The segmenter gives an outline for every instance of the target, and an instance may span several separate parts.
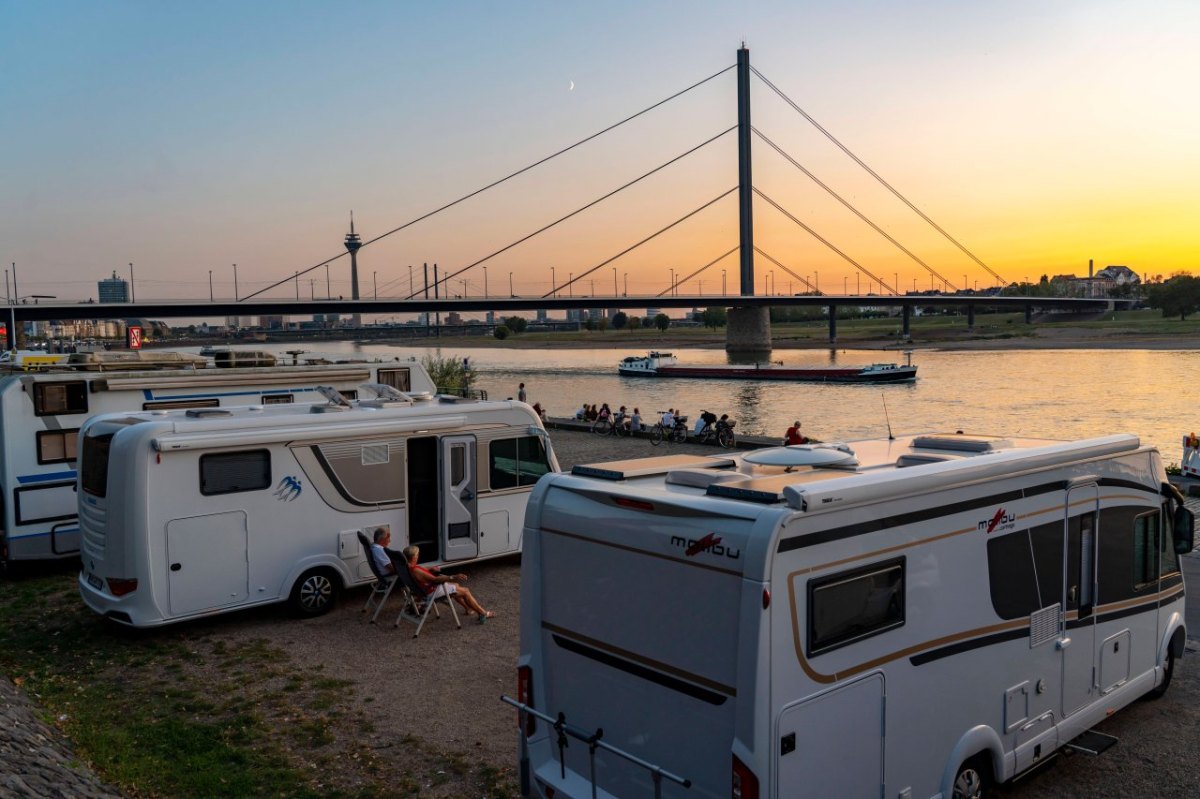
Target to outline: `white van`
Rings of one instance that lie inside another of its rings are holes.
[[[973,797],[1048,760],[1055,752],[1137,697],[1165,690],[1184,647],[1184,587],[1177,554],[1191,549],[1193,517],[1168,483],[1159,453],[1128,434],[1069,442],[949,434],[774,449],[732,457],[676,456],[578,467],[538,483],[526,517],[518,673],[520,717],[520,768],[523,796],[564,798],[661,796],[715,799],[771,797]]]
[[[77,367],[58,371],[14,373],[0,378],[0,565],[13,561],[78,557],[80,544],[75,492],[78,433],[85,420],[96,414],[126,411],[221,407],[228,405],[310,403],[321,399],[317,386],[332,386],[353,397],[359,385],[370,382],[385,383],[402,391],[431,392],[437,390],[424,368],[414,361],[258,368],[147,368],[130,371],[93,371],[106,368],[105,362],[83,361]],[[155,359],[160,362],[175,353],[155,353]],[[107,356],[129,353],[102,353]]]
[[[288,599],[302,615],[328,611],[343,588],[370,582],[373,575],[357,536],[383,526],[393,531],[393,548],[419,544],[423,563],[468,562],[520,552],[523,513],[533,484],[557,465],[538,417],[527,404],[512,402],[490,402],[449,397],[391,398],[346,405],[331,391],[335,404],[109,414],[93,418],[82,428],[79,491],[82,568],[78,582],[85,603],[99,614],[135,627],[151,626]]]

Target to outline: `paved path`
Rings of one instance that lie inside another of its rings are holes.
[[[119,799],[121,795],[113,789],[103,784],[84,766],[78,763],[61,735],[39,720],[36,709],[23,693],[5,677],[0,679],[0,799],[26,799],[33,797],[100,799]]]

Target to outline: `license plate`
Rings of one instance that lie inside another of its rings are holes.
[[[103,586],[103,582],[102,579],[93,574],[89,573],[87,576],[87,580],[90,585],[97,590],[101,590]]]

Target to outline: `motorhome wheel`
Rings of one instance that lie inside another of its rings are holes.
[[[300,616],[316,616],[328,612],[336,603],[340,590],[339,580],[326,569],[313,569],[303,574],[294,585],[289,601],[294,611]]]
[[[969,760],[961,766],[955,778],[952,788],[952,799],[986,799],[990,794],[989,776],[990,772],[985,756],[980,755]]]

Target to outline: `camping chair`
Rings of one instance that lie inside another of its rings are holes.
[[[436,598],[426,594],[423,588],[409,568],[399,570],[399,581],[405,594],[405,603],[396,619],[395,625],[397,628],[402,620],[415,624],[416,628],[413,637],[417,638],[431,610],[440,620],[440,613],[436,606],[439,600],[444,601],[448,604],[458,629],[462,626],[458,616],[454,601],[446,594]]]
[[[382,608],[397,582],[396,575],[383,574],[376,563],[371,551],[372,541],[360,530],[357,535],[362,546],[368,563],[375,579],[371,592],[363,608],[362,613],[369,612],[373,604],[375,604],[375,612],[368,621],[373,624]]]

